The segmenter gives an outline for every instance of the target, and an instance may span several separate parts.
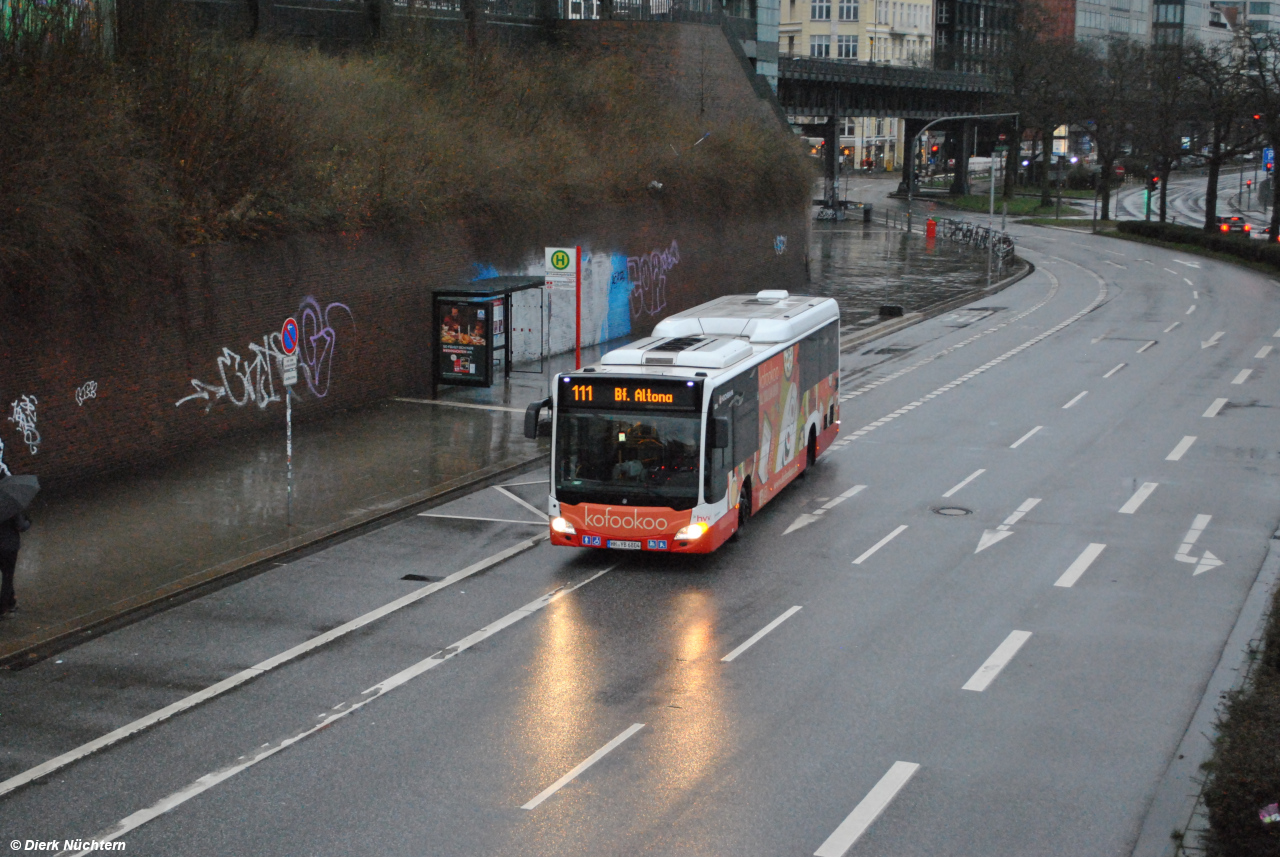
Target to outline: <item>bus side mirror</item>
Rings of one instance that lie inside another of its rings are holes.
[[[525,413],[524,424],[524,436],[528,439],[536,439],[538,436],[539,420],[542,407],[550,408],[552,403],[549,397],[541,401],[532,403],[528,405]]]
[[[715,449],[728,449],[730,442],[730,426],[728,418],[714,418],[712,421],[712,447]]]

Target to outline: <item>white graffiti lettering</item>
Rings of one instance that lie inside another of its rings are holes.
[[[36,408],[39,400],[34,396],[24,394],[11,404],[12,412],[8,418],[8,422],[13,422],[23,436],[23,440],[27,445],[32,456],[37,454],[41,437],[36,427],[37,417]]]
[[[613,529],[640,530],[650,532],[664,532],[669,522],[664,518],[646,517],[642,518],[633,510],[619,514],[614,514],[611,507],[606,507],[602,513],[592,514],[588,512],[585,516],[585,520],[588,525],[599,528],[607,527]]]
[[[11,475],[11,473],[3,460],[5,447],[3,441],[0,439],[0,475],[5,476]]]
[[[75,390],[74,395],[78,405],[82,407],[86,400],[97,397],[97,382],[91,380]]]
[[[632,286],[630,300],[632,316],[637,317],[644,313],[651,316],[655,315],[667,306],[666,294],[667,274],[680,260],[678,244],[674,239],[667,250],[655,250],[647,254],[627,259],[627,273]]]
[[[175,407],[194,400],[204,400],[207,413],[218,401],[224,399],[238,408],[252,403],[262,410],[274,402],[282,401],[282,395],[276,391],[276,374],[281,373],[285,356],[279,332],[263,335],[261,344],[251,343],[247,346],[253,357],[248,360],[225,346],[216,361],[220,383],[210,383],[193,378],[190,382],[195,392],[177,401]],[[329,390],[333,357],[336,351],[337,334],[330,322],[330,315],[336,308],[346,312],[354,327],[354,321],[350,309],[342,303],[332,303],[322,309],[315,297],[307,296],[299,306],[300,328],[298,351],[299,365],[309,390],[317,398],[324,398]]]

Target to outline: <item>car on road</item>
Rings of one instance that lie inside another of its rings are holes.
[[[1250,224],[1242,217],[1238,216],[1217,216],[1216,221],[1220,231],[1224,233],[1237,232],[1241,232],[1247,235],[1251,232],[1252,228]]]

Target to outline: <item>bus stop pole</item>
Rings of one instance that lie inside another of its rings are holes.
[[[575,246],[575,370],[580,370],[582,366],[581,357],[581,321],[582,287],[581,261],[582,259],[581,246]]]

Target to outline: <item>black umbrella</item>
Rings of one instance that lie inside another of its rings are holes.
[[[5,521],[25,510],[30,504],[40,489],[38,478],[33,475],[11,475],[0,480],[0,521]]]

